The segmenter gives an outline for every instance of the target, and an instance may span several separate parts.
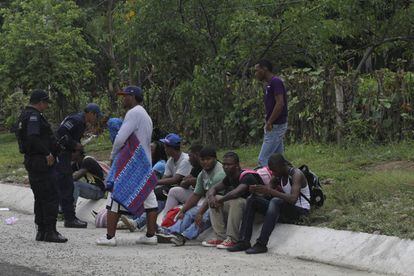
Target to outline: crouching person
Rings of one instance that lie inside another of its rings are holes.
[[[105,193],[104,175],[104,171],[96,160],[96,159],[90,156],[85,156],[85,154],[82,147],[76,147],[72,154],[72,165],[74,185],[74,191],[73,195],[74,199],[74,205],[76,209],[77,200],[79,196],[87,199],[98,200],[104,197]],[[82,177],[87,181],[80,181]]]
[[[202,245],[209,247],[216,247],[220,249],[224,249],[232,247],[239,241],[239,230],[247,197],[249,196],[249,185],[256,185],[260,183],[259,179],[254,175],[250,173],[246,173],[242,175],[243,170],[241,168],[239,162],[239,158],[237,154],[233,152],[227,152],[223,158],[223,168],[226,175],[222,182],[212,187],[207,193],[208,201],[210,208],[210,217],[212,226],[217,238],[202,242]],[[218,194],[224,192],[224,197]]]
[[[276,223],[285,222],[291,223],[296,221],[302,216],[308,215],[310,210],[310,190],[305,176],[299,169],[295,168],[280,154],[273,154],[269,159],[268,165],[274,176],[271,181],[272,189],[263,185],[257,186],[250,186],[250,190],[253,195],[247,199],[246,206],[240,231],[241,240],[233,247],[227,250],[231,252],[244,251],[248,254],[267,253],[267,245],[271,234],[276,224]],[[250,242],[252,234],[254,219],[256,211],[264,215],[264,221],[260,235],[252,248]]]
[[[199,234],[209,227],[211,227],[208,206],[208,202],[204,197],[208,190],[215,185],[221,182],[225,176],[222,164],[217,161],[216,150],[211,147],[204,147],[199,154],[200,161],[202,169],[201,173],[198,175],[196,185],[194,191],[178,214],[177,217],[179,220],[165,231],[175,245],[180,246],[184,245],[187,240],[191,240],[197,238]]]

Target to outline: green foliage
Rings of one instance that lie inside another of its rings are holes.
[[[25,95],[20,91],[19,91],[6,96],[4,100],[4,108],[2,112],[3,114],[7,114],[8,115],[5,119],[5,126],[8,128],[12,128],[13,125],[17,120],[22,108],[28,101],[28,97]]]
[[[0,156],[0,179],[4,180],[9,177],[11,181],[22,180],[21,176],[25,174],[23,166],[23,156],[19,152],[18,145],[14,134],[8,133],[0,133],[0,149],[1,147]]]
[[[102,2],[90,1],[14,0],[1,5],[0,22],[0,93],[3,99],[15,91],[22,91],[26,95],[31,88],[40,87],[47,89],[57,104],[49,117],[57,121],[69,112],[75,111],[88,101],[96,101],[116,115],[124,112],[117,108],[116,90],[127,84],[142,85],[146,93],[145,104],[158,128],[179,132],[189,140],[200,140],[212,144],[234,146],[256,142],[262,135],[263,118],[262,87],[254,81],[252,67],[259,58],[266,58],[273,61],[276,73],[283,76],[289,91],[289,140],[294,141],[336,141],[342,132],[344,140],[367,138],[373,141],[399,140],[412,136],[412,80],[413,58],[412,45],[414,38],[412,23],[414,16],[414,4],[409,1],[360,0],[279,1],[273,0],[195,1],[158,1],[150,0],[106,1]],[[337,119],[335,87],[338,83],[344,90],[344,103],[343,126]],[[8,107],[2,114],[9,126],[15,115]]]
[[[86,43],[82,35],[82,29],[75,25],[82,15],[82,12],[73,1],[62,1],[40,0],[33,1],[17,0],[12,3],[11,8],[0,10],[4,21],[1,29],[2,33],[0,40],[0,74],[1,90],[3,97],[18,88],[26,93],[32,88],[43,88],[51,92],[51,97],[57,101],[62,112],[67,109],[66,104],[70,103],[75,106],[79,104],[79,95],[85,92],[85,86],[93,76],[91,69],[93,65],[87,56],[93,52],[91,47]]]

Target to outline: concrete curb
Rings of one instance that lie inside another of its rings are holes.
[[[277,226],[273,232],[269,242],[269,252],[282,255],[288,255],[297,258],[376,272],[406,275],[414,275],[414,241],[401,239],[396,237],[355,232],[335,230],[327,228],[322,228],[282,224]],[[33,195],[31,189],[24,187],[4,184],[0,184],[0,207],[8,207],[12,210],[17,210],[26,213],[33,213]],[[76,215],[81,219],[94,223],[90,210],[99,210],[105,206],[106,200],[92,201],[79,198]],[[211,228],[198,238],[202,239],[213,236]],[[254,228],[253,242],[258,235],[261,228],[259,224]]]

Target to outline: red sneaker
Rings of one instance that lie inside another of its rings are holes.
[[[233,242],[229,236],[226,240],[216,246],[219,249],[227,249],[232,247],[236,245],[236,242]]]
[[[202,244],[203,246],[208,247],[215,247],[222,243],[223,241],[224,240],[216,239],[211,239],[207,241],[203,241]]]

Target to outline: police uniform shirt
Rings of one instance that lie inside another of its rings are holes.
[[[58,129],[57,134],[58,139],[60,139],[66,135],[67,139],[63,139],[61,143],[67,151],[71,151],[75,148],[77,143],[79,143],[85,131],[86,127],[85,117],[83,112],[72,115],[65,118]]]
[[[22,126],[20,127],[24,128],[26,123],[26,134],[24,138],[24,142],[26,147],[26,153],[30,155],[36,154],[49,155],[52,151],[54,140],[53,133],[49,124],[44,117],[38,110],[32,107],[28,106],[25,110],[25,119],[21,122]]]

